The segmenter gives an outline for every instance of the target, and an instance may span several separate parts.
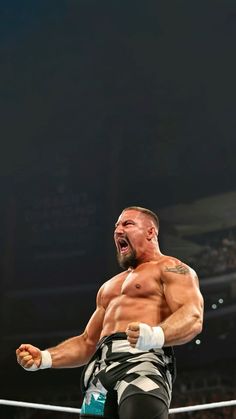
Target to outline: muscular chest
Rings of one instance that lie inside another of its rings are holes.
[[[133,271],[126,273],[118,280],[113,283],[110,283],[106,289],[104,295],[104,299],[105,305],[108,305],[112,300],[114,304],[116,302],[114,301],[126,298],[124,297],[137,299],[138,298],[146,298],[155,297],[163,293],[162,286],[160,280],[156,277],[154,277],[151,273]]]
[[[153,276],[149,276],[142,272],[137,272],[133,271],[135,272],[130,272],[126,277],[121,286],[120,290],[120,294],[122,295],[126,295],[132,297],[148,297],[157,293],[160,285],[157,280]]]

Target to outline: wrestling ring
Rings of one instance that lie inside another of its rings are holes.
[[[8,406],[22,408],[27,408],[44,410],[78,414],[80,413],[80,408],[67,407],[45,404],[33,403],[18,401],[4,399],[0,399],[0,405]],[[172,408],[169,411],[169,415],[183,413],[191,412],[210,409],[215,409],[227,407],[234,406],[236,405],[236,400],[227,400],[229,401],[224,401],[211,403],[201,404],[191,406]],[[0,407],[0,413],[1,411],[1,406]]]

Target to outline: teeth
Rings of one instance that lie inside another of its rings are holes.
[[[126,240],[124,239],[120,239],[118,242],[119,246],[121,251],[126,249],[128,248],[128,244]]]

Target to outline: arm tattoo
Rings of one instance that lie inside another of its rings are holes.
[[[166,267],[165,270],[167,272],[171,272],[185,275],[185,274],[189,273],[189,269],[181,264],[180,264],[173,267]]]

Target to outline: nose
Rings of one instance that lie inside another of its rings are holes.
[[[118,235],[123,233],[124,231],[124,230],[122,226],[122,224],[121,226],[120,224],[116,226],[114,231],[114,235]]]

